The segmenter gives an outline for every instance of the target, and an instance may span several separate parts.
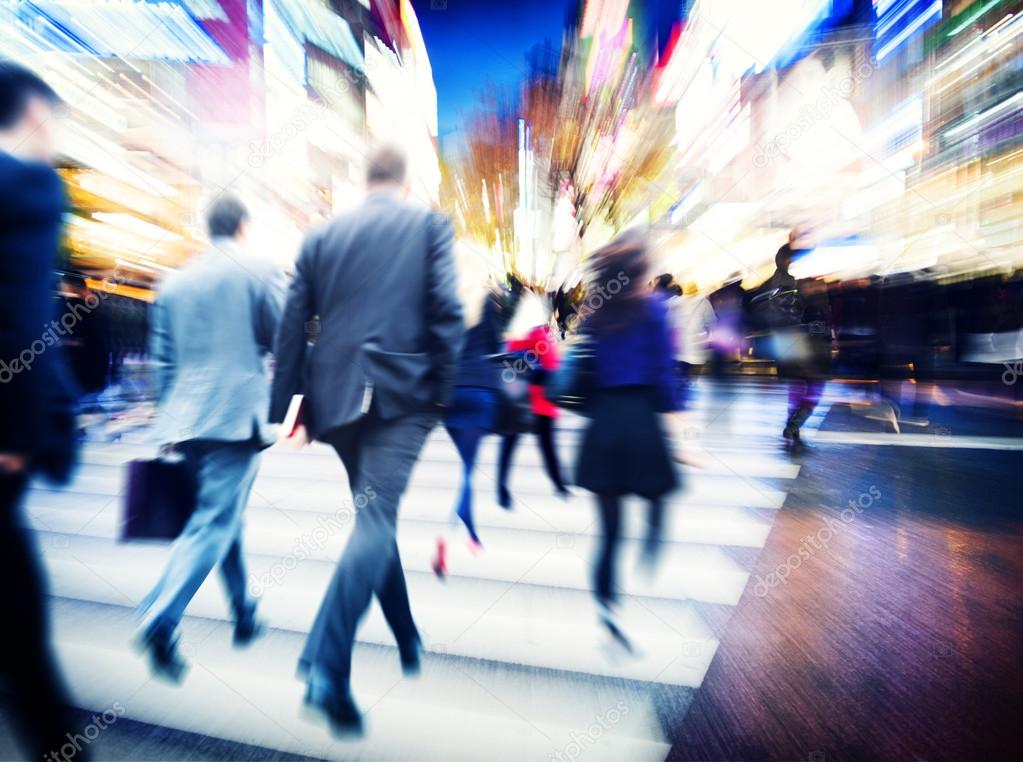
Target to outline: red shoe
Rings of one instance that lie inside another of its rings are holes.
[[[439,579],[443,580],[446,576],[447,572],[446,557],[446,544],[443,538],[438,537],[437,542],[437,554],[432,563],[432,570]]]

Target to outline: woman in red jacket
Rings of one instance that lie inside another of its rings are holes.
[[[545,398],[543,384],[531,383],[529,387],[530,406],[533,414],[534,430],[538,438],[547,474],[559,497],[567,498],[569,493],[562,480],[560,466],[554,441],[553,424],[558,414],[557,407]],[[524,338],[507,341],[507,349],[511,352],[522,352],[530,365],[540,369],[539,375],[544,375],[557,369],[559,360],[556,343],[549,327],[545,324],[533,326]],[[510,509],[513,502],[507,484],[513,454],[519,438],[519,433],[508,433],[503,436],[500,454],[498,488],[498,502],[502,508]]]

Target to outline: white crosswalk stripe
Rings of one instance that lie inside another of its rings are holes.
[[[97,710],[119,700],[134,719],[279,750],[330,758],[458,758],[555,759],[574,743],[593,759],[655,759],[667,753],[652,688],[658,684],[685,693],[699,687],[718,646],[723,618],[740,600],[754,560],[799,469],[774,450],[784,414],[784,396],[747,389],[731,396],[727,412],[713,399],[693,413],[694,426],[711,421],[700,433],[706,467],[685,470],[685,489],[670,499],[664,562],[653,580],[634,573],[643,526],[641,505],[628,505],[620,579],[626,594],[622,617],[639,649],[631,657],[613,646],[598,628],[590,592],[590,564],[599,528],[590,497],[580,493],[567,502],[554,498],[529,437],[519,445],[513,477],[514,511],[503,511],[494,503],[497,439],[486,442],[478,463],[476,510],[484,551],[474,555],[460,538],[450,542],[449,577],[442,583],[429,570],[436,537],[465,537],[449,518],[461,472],[454,448],[440,428],[430,437],[403,504],[399,540],[414,612],[428,651],[420,681],[401,680],[391,636],[376,603],[359,630],[352,689],[367,715],[368,738],[342,744],[298,716],[302,686],[294,677],[297,657],[353,522],[345,476],[334,454],[322,445],[300,452],[267,451],[246,514],[245,549],[251,588],[262,597],[260,612],[273,630],[246,652],[230,648],[230,619],[219,581],[210,577],[193,602],[183,625],[182,646],[193,667],[182,687],[168,687],[150,679],[144,661],[127,647],[134,625],[132,611],[158,577],[169,550],[165,543],[118,543],[125,462],[153,454],[145,444],[91,444],[84,449],[82,467],[69,488],[58,491],[39,484],[28,496],[28,517],[39,532],[54,598],[56,647],[80,705]],[[561,451],[568,466],[585,422],[567,416],[559,422]]]

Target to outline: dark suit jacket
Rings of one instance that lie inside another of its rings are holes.
[[[293,393],[306,394],[306,424],[313,437],[358,419],[372,405],[375,414],[386,420],[444,402],[450,397],[463,328],[461,306],[456,296],[450,221],[438,213],[399,200],[386,191],[372,192],[358,208],[340,215],[305,237],[275,343],[276,368],[271,401],[271,422],[282,422]],[[320,328],[307,357],[307,328],[316,315]]]
[[[73,459],[75,436],[72,411],[78,391],[65,364],[60,343],[62,336],[56,308],[54,270],[66,201],[60,176],[46,164],[21,161],[0,151],[0,343],[0,451],[29,455],[34,466],[57,480],[67,477]]]

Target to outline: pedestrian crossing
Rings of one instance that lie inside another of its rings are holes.
[[[435,430],[425,447],[403,504],[398,537],[413,609],[427,651],[419,680],[402,679],[392,638],[375,602],[359,630],[352,691],[366,715],[367,737],[360,742],[339,742],[300,714],[302,684],[294,677],[297,657],[352,525],[351,499],[343,470],[332,452],[320,444],[301,451],[267,450],[246,512],[245,547],[249,584],[272,631],[245,651],[231,648],[229,610],[214,574],[199,591],[183,624],[182,650],[193,667],[181,687],[151,680],[144,660],[127,646],[134,628],[133,610],[158,577],[169,550],[164,543],[118,543],[125,462],[154,454],[151,445],[128,441],[86,445],[75,482],[62,491],[36,485],[26,503],[50,575],[56,648],[79,705],[99,710],[118,700],[133,719],[285,752],[332,759],[559,759],[662,759],[668,749],[660,712],[667,695],[682,708],[704,679],[728,617],[748,584],[750,569],[800,468],[776,451],[786,400],[780,390],[749,386],[731,389],[727,398],[699,393],[686,444],[699,443],[704,468],[685,468],[685,487],[669,501],[663,564],[651,578],[637,571],[639,542],[644,530],[643,506],[627,505],[619,585],[624,590],[623,620],[637,653],[621,651],[598,627],[590,590],[590,564],[600,529],[590,497],[582,492],[565,501],[555,498],[529,436],[520,441],[512,477],[513,511],[495,505],[497,438],[486,440],[479,457],[475,510],[484,550],[473,553],[450,516],[461,474],[456,452],[442,429]],[[566,415],[558,423],[559,450],[568,469],[586,421]],[[442,582],[429,566],[438,536],[447,538],[449,576]]]

